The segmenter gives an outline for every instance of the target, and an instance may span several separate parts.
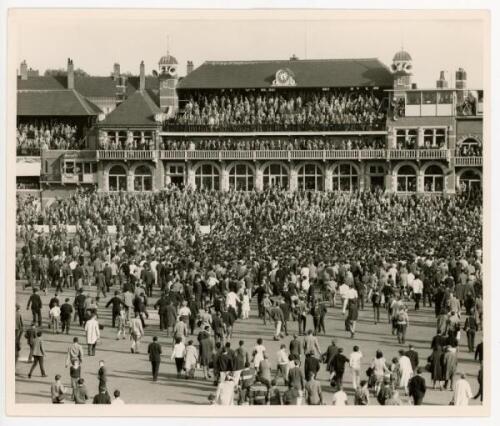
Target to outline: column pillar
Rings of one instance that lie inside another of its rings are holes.
[[[387,148],[390,149],[395,149],[396,147],[396,129],[393,127],[392,126],[389,130],[387,137]]]
[[[424,146],[424,131],[422,127],[419,127],[418,129],[417,146],[420,148]]]
[[[451,168],[444,172],[444,194],[448,195],[452,195],[456,193],[456,190],[459,185],[459,179],[455,172],[455,168]]]
[[[421,168],[419,168],[417,172],[417,193],[421,193],[420,194],[424,193],[424,174]]]
[[[223,165],[221,165],[221,191],[225,192],[229,191],[229,172],[228,168]]]
[[[330,166],[326,166],[325,168],[325,172],[324,179],[325,179],[324,183],[324,187],[325,191],[330,192],[333,190],[333,172],[331,167]]]
[[[134,191],[134,175],[132,170],[130,169],[128,169],[127,174],[127,191],[129,192]]]
[[[261,165],[256,165],[255,172],[255,189],[260,192],[261,191],[263,190],[263,171],[261,167]]]
[[[364,191],[365,187],[365,170],[364,163],[362,162],[357,164],[359,164],[359,175],[358,179],[359,185],[359,189],[360,191]]]
[[[98,191],[105,191],[105,192],[109,191],[109,174],[102,162],[98,162],[100,163],[97,163],[97,183]]]
[[[298,172],[297,168],[292,165],[290,167],[290,171],[289,190],[292,191],[292,192],[297,190],[298,186]]]
[[[187,164],[187,187],[189,187],[193,189],[196,189],[196,183],[195,178],[194,165],[190,164]]]

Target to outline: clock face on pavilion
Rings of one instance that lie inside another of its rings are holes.
[[[281,69],[276,72],[275,76],[275,80],[274,80],[272,85],[275,86],[295,86],[296,84],[294,77],[288,69]]]
[[[289,77],[288,72],[284,70],[279,70],[277,74],[277,78],[280,83],[286,83]]]

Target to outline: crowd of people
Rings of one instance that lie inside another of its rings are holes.
[[[16,147],[17,155],[22,156],[39,156],[41,151],[50,149],[55,150],[79,150],[84,148],[85,142],[77,125],[71,123],[58,120],[36,120],[34,121],[17,123]]]
[[[102,132],[99,136],[99,145],[98,149],[103,150],[152,150],[156,149],[154,139],[150,136],[146,137],[144,134],[139,136],[137,135],[134,136],[133,132],[129,131],[125,137],[110,137],[106,132]]]
[[[478,143],[470,144],[467,143],[459,144],[456,151],[456,156],[465,157],[482,157],[483,153],[482,143],[480,142],[476,142]]]
[[[18,240],[23,243],[16,260],[16,277],[34,289],[27,307],[32,313],[32,356],[44,357],[34,342],[41,330],[42,304],[36,291],[74,292],[70,299],[49,304],[52,332],[69,332],[72,319],[85,329],[89,356],[94,356],[102,311],[110,308],[118,339],[129,337],[133,354],[140,352],[149,309],[158,309],[160,334],[173,338],[170,359],[175,363],[178,376],[192,379],[199,364],[204,378],[218,386],[208,401],[215,404],[325,404],[317,373],[322,363],[329,372],[335,406],[348,402],[342,379],[348,365],[352,372],[355,404],[366,405],[376,400],[380,405],[397,405],[403,392],[417,405],[422,404],[426,387],[422,374],[426,367],[435,385],[453,389],[453,403],[463,406],[472,396],[468,382],[457,374],[457,349],[463,327],[469,350],[480,352],[473,339],[482,322],[482,202],[480,192],[450,198],[408,197],[369,192],[348,194],[289,192],[273,189],[258,193],[181,191],[174,187],[156,194],[101,194],[79,190],[71,198],[57,200],[43,210],[29,196],[18,200]],[[427,365],[416,363],[410,348],[387,360],[379,350],[375,355],[363,381],[359,369],[363,348],[356,344],[348,357],[334,343],[325,350],[319,346],[317,336],[327,331],[326,315],[329,309],[342,309],[346,333],[355,342],[359,310],[371,303],[374,323],[382,323],[379,310],[386,309],[389,330],[400,345],[405,345],[411,322],[410,309],[419,309],[421,303],[435,307],[436,331]],[[276,357],[266,351],[261,337],[251,349],[242,340],[235,349],[230,341],[235,329],[252,314],[250,306],[255,299],[259,318],[272,328],[272,336],[282,344]],[[153,379],[157,381],[163,351],[157,340],[148,345]],[[39,222],[50,226],[49,234],[38,234],[31,225]],[[66,223],[76,225],[75,234],[67,234]],[[112,400],[102,386],[102,400]],[[282,376],[286,391],[276,387]],[[285,334],[296,335],[285,343]]]
[[[347,139],[335,137],[319,137],[259,138],[229,138],[225,138],[193,140],[191,139],[175,139],[167,138],[161,141],[160,149],[165,150],[257,150],[339,150],[386,149],[384,138],[368,137],[351,137]]]
[[[371,89],[353,89],[348,90],[314,91],[299,91],[259,92],[255,93],[243,92],[221,93],[200,92],[190,93],[184,103],[182,111],[176,118],[165,122],[165,130],[194,130],[217,131],[246,130],[250,131],[277,130],[375,130],[384,128],[386,114],[382,100],[383,95]]]

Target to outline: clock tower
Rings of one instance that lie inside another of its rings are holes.
[[[394,55],[393,60],[391,66],[391,70],[393,74],[394,82],[394,90],[400,90],[411,89],[412,62],[412,59],[409,53],[402,49]]]
[[[159,66],[159,89],[160,107],[164,112],[168,112],[171,114],[175,114],[178,109],[178,99],[176,89],[178,81],[178,63],[175,57],[174,57],[167,52],[167,55],[161,57],[158,64]]]

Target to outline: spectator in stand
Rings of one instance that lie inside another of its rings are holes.
[[[79,150],[84,148],[84,141],[82,131],[79,126],[73,123],[56,120],[42,121],[36,120],[31,122],[19,122],[17,128],[17,135],[16,139],[17,155],[22,156],[39,156],[41,151],[49,149],[56,150]]]
[[[164,138],[160,144],[160,150],[178,150],[182,151],[187,150],[191,151],[196,150],[233,150],[237,151],[248,150],[318,150],[352,150],[385,149],[386,145],[383,138],[375,137],[371,136],[367,137],[351,137],[346,139],[330,136],[310,136],[312,137],[278,138],[256,138],[238,137],[228,138],[228,137],[209,139],[176,139]]]
[[[288,130],[360,130],[377,129],[382,128],[386,115],[382,100],[383,93],[368,88],[352,90],[335,89],[327,92],[310,90],[289,92],[285,91],[261,93],[234,92],[230,95],[193,92],[179,115],[165,123],[165,130],[206,131],[229,131],[236,130],[257,131]]]

